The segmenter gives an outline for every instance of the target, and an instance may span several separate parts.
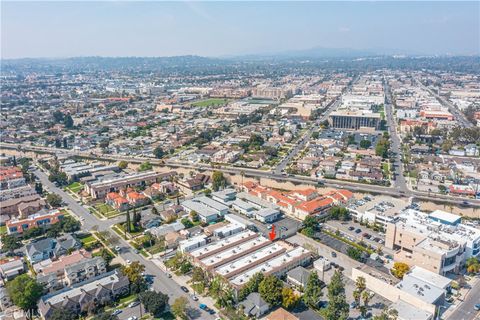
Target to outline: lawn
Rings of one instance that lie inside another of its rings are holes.
[[[96,205],[95,208],[99,213],[108,218],[109,217],[115,216],[119,214],[119,212],[109,205],[105,204],[98,204],[100,205]]]
[[[83,246],[84,244],[84,246],[89,243],[97,241],[97,239],[91,235],[88,236],[80,239],[82,243]]]
[[[76,193],[80,192],[83,188],[83,184],[82,184],[78,182],[75,182],[66,187],[69,190],[74,193]]]
[[[4,224],[3,226],[0,226],[0,235],[6,234],[7,232],[7,228]]]
[[[221,99],[216,98],[212,99],[209,99],[201,101],[198,101],[191,104],[193,106],[198,107],[217,106],[225,105],[228,101],[228,99]]]

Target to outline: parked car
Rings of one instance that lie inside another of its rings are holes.
[[[181,290],[187,293],[189,292],[189,289],[187,287],[183,286],[181,286]]]
[[[331,254],[332,257],[337,257],[337,256],[336,252],[332,251]]]
[[[122,312],[122,310],[118,309],[117,309],[113,311],[112,316],[116,316]]]
[[[191,296],[192,300],[197,301],[198,301],[198,297],[194,294]]]
[[[355,228],[356,227],[350,226],[348,228],[349,231],[353,231]]]
[[[355,231],[355,233],[359,234],[360,232],[361,234],[361,229],[359,228],[358,227]]]
[[[480,311],[480,304],[476,304],[475,303],[474,308],[476,311]]]
[[[201,303],[199,306],[200,309],[205,310],[208,308],[206,304]]]
[[[128,303],[128,308],[132,308],[140,304],[140,302],[138,301],[135,301],[131,302],[129,305]]]

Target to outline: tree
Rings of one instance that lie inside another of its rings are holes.
[[[27,274],[23,274],[6,283],[6,287],[7,291],[13,303],[25,311],[28,311],[36,308],[37,301],[39,300],[43,293],[43,286],[36,281],[36,279],[32,278]]]
[[[371,145],[371,141],[370,140],[362,139],[360,142],[360,147],[364,149],[368,149]]]
[[[325,316],[326,320],[344,320],[348,319],[349,313],[349,306],[346,300],[345,291],[342,272],[336,270],[333,276],[332,276],[330,284],[328,286],[328,303],[327,307],[325,311]]]
[[[49,317],[48,319],[51,320],[74,320],[78,319],[78,315],[70,310],[66,308],[54,308],[52,313]],[[93,319],[97,320],[97,316]]]
[[[190,213],[190,218],[193,222],[197,222],[199,220],[199,216],[197,212],[194,210],[193,209]]]
[[[226,180],[222,172],[220,171],[214,171],[212,175],[212,187],[214,191],[217,191],[221,188],[225,187],[226,183]]]
[[[239,301],[243,301],[250,293],[254,292],[258,292],[258,289],[259,285],[264,278],[264,274],[259,272],[253,275],[249,280],[240,290],[238,296]]]
[[[130,211],[128,210],[127,209],[126,214],[125,231],[130,233],[131,231],[131,224]]]
[[[318,139],[319,137],[319,133],[320,132],[316,131],[314,132],[313,132],[311,137],[313,138],[311,139]]]
[[[133,261],[129,266],[122,266],[120,269],[123,274],[128,277],[130,284],[130,291],[134,293],[138,293],[144,291],[147,286],[144,278],[142,274],[143,274],[145,270],[145,266],[141,264],[137,261]]]
[[[277,276],[269,275],[263,279],[260,283],[258,289],[260,295],[271,307],[280,305],[282,302],[282,290],[283,286],[282,281],[277,278]]]
[[[364,277],[358,277],[356,280],[355,285],[356,289],[353,292],[353,296],[354,300],[358,307],[360,304],[360,302],[362,293],[366,288],[366,281]]]
[[[47,195],[46,200],[48,204],[52,207],[56,208],[61,206],[63,201],[62,200],[61,196],[54,193],[51,193]]]
[[[402,279],[404,275],[408,272],[410,268],[409,267],[406,263],[400,262],[395,262],[393,267],[391,270],[392,275],[393,275],[399,279]]]
[[[368,304],[369,302],[372,297],[372,296],[369,292],[365,290],[365,291],[362,292],[362,296],[361,297],[363,301],[365,308],[368,308]]]
[[[55,148],[61,148],[61,143],[60,139],[55,139]]]
[[[471,257],[467,259],[466,264],[467,272],[470,273],[476,273],[480,272],[480,262],[478,258],[475,257]]]
[[[140,172],[152,170],[153,167],[151,163],[147,161],[147,162],[142,163],[139,167],[138,171]]]
[[[53,117],[55,122],[58,123],[64,121],[64,119],[65,115],[60,111],[57,110],[53,112]]]
[[[35,191],[39,194],[43,194],[43,186],[41,182],[37,182],[39,183],[35,183]]]
[[[282,289],[282,307],[289,310],[294,308],[298,303],[300,299],[300,297],[296,294],[294,292],[291,288],[285,287],[283,288]]]
[[[153,150],[153,155],[156,157],[154,158],[160,159],[164,157],[165,153],[163,149],[159,146],[157,147]]]
[[[338,206],[334,206],[330,209],[329,214],[330,212],[330,218],[334,220],[340,220],[345,221],[350,219],[350,215],[349,210],[344,207]]]
[[[304,303],[308,306],[314,309],[318,307],[320,302],[320,299],[323,295],[322,291],[322,287],[323,283],[319,278],[317,272],[313,271],[310,274],[307,280],[307,283],[304,290],[303,299]]]
[[[187,315],[186,312],[188,304],[188,301],[186,297],[182,296],[174,300],[174,301],[171,306],[171,310],[174,315],[178,318],[183,319],[187,319]]]
[[[65,128],[72,128],[74,124],[74,122],[71,116],[71,114],[70,116],[69,114],[65,116],[64,121]]]
[[[347,255],[351,258],[358,261],[362,261],[362,252],[360,249],[353,247],[349,246],[347,249]]]
[[[5,250],[12,252],[17,249],[21,247],[22,247],[22,243],[19,241],[15,235],[11,235],[6,234],[1,237],[2,242],[2,248]]]
[[[160,292],[149,291],[145,291],[138,295],[139,301],[144,305],[145,309],[155,317],[160,317],[163,312],[168,304],[169,296]]]
[[[372,318],[372,320],[396,320],[398,317],[398,311],[392,308],[390,308],[386,307],[382,312],[380,315],[377,315]]]
[[[126,161],[120,161],[118,165],[119,168],[123,170],[127,168],[128,166],[128,162]]]
[[[66,137],[64,137],[63,140],[63,148],[68,148],[68,141]]]
[[[390,143],[387,137],[382,137],[377,143],[375,150],[377,156],[381,156],[383,158],[387,158],[388,156],[388,152],[390,147]]]

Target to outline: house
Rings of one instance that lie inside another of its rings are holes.
[[[111,192],[109,193],[108,193],[105,200],[107,204],[111,205],[112,207],[121,212],[129,209],[129,203],[127,199],[123,197],[119,194],[115,192]]]
[[[5,287],[0,287],[0,310],[5,310],[10,307],[14,305],[13,304],[11,300]]]
[[[3,280],[10,280],[17,276],[25,271],[25,266],[23,261],[24,260],[18,257],[17,257],[6,260],[0,261],[0,274]]]
[[[264,318],[266,319],[264,320],[299,320],[301,319],[287,311],[281,307],[276,310],[272,312]]]
[[[51,258],[57,258],[60,256],[65,255],[68,251],[73,249],[77,250],[81,248],[81,242],[69,234],[67,234],[57,239],[48,238],[37,241],[26,245],[26,255],[28,259],[32,264]]]
[[[93,278],[89,280],[43,296],[38,303],[38,311],[41,317],[48,320],[51,316],[55,309],[66,309],[78,314],[88,310],[92,304],[103,305],[110,302],[116,298],[129,292],[129,281],[127,277],[115,270]]]
[[[302,266],[299,266],[287,272],[287,283],[291,285],[291,286],[299,289],[303,289],[306,287],[308,279],[310,275],[310,271],[309,271]]]
[[[260,317],[267,313],[270,307],[269,307],[268,303],[263,300],[258,292],[253,292],[248,295],[244,301],[240,302],[240,303],[244,308],[244,312],[246,316],[250,317]]]
[[[168,233],[164,236],[165,240],[165,244],[166,248],[170,249],[174,249],[177,248],[180,242],[180,241],[185,240],[185,237],[179,233],[174,231]]]
[[[149,199],[144,195],[135,191],[131,191],[127,193],[126,194],[126,198],[131,206],[136,207],[144,206],[145,205],[149,203]]]

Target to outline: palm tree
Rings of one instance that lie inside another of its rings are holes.
[[[362,299],[365,307],[368,308],[368,304],[370,300],[372,297],[372,296],[369,292],[365,290],[365,291],[362,292]]]

